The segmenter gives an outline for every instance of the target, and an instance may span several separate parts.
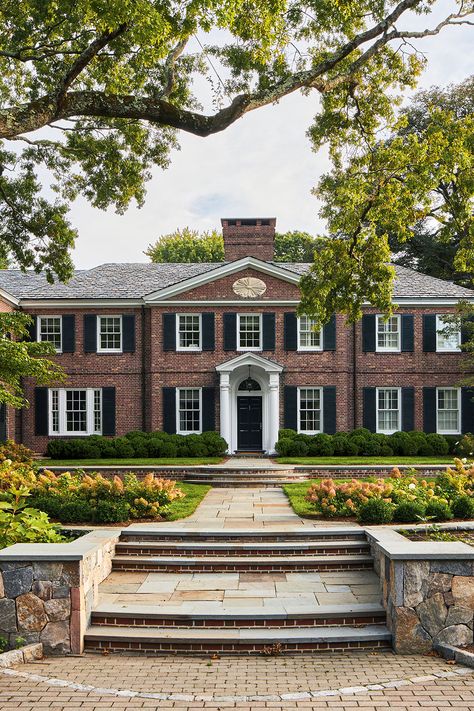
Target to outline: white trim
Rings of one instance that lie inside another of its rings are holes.
[[[446,325],[442,323],[443,317],[451,315],[449,314],[436,314],[436,353],[457,353],[461,352],[461,330],[459,329],[454,333],[448,334],[453,336],[457,335],[458,344],[456,348],[441,348],[439,345],[439,337],[443,331]]]
[[[202,387],[177,387],[175,392],[176,402],[176,433],[181,435],[198,434],[202,433]],[[180,429],[180,391],[184,390],[197,390],[199,393],[199,429],[197,430],[185,431]]]
[[[21,300],[15,297],[4,289],[0,288],[0,298],[4,301],[8,302],[14,306],[18,306]]]
[[[246,307],[250,305],[255,306],[296,306],[300,303],[299,300],[288,300],[268,299],[264,300],[246,299],[234,299],[224,300],[220,299],[212,300],[175,300],[164,300],[158,304],[146,304],[147,308],[155,305],[166,306],[235,306]]]
[[[62,354],[63,350],[63,328],[62,315],[56,314],[46,315],[42,314],[36,316],[36,338],[37,342],[46,343],[51,343],[51,341],[41,339],[41,328],[40,323],[41,319],[56,318],[60,320],[60,341],[61,345],[59,349],[55,349],[57,354]]]
[[[118,314],[99,314],[96,319],[97,339],[97,354],[119,354],[123,353],[123,322],[122,315]],[[101,348],[100,344],[101,340],[101,318],[118,318],[120,321],[120,348]]]
[[[324,433],[324,404],[323,400],[324,396],[324,391],[322,386],[305,385],[297,387],[297,433],[302,434],[312,435]],[[320,394],[320,430],[301,430],[301,417],[300,394],[300,390],[305,389],[319,390]]]
[[[322,326],[319,331],[320,335],[320,346],[301,346],[301,317],[297,316],[297,352],[322,352],[324,349],[324,345],[323,341],[324,335]],[[306,317],[310,322],[314,320],[313,319]]]
[[[231,373],[237,368],[243,366],[255,366],[260,367],[265,371],[271,373],[280,373],[283,371],[284,367],[252,351],[245,351],[242,354],[216,366],[216,371],[220,373]]]
[[[202,313],[182,312],[176,314],[175,320],[176,334],[176,351],[181,352],[202,352]],[[199,345],[197,346],[184,347],[179,345],[180,337],[179,321],[180,317],[189,317],[187,316],[198,317],[199,321]]]
[[[239,352],[261,352],[263,349],[263,322],[262,313],[248,312],[241,313],[237,313],[236,326],[236,350]],[[259,347],[240,347],[240,321],[242,317],[247,317],[249,316],[253,317],[258,316],[259,320]]]
[[[282,267],[263,261],[253,257],[245,257],[230,263],[221,265],[217,264],[216,268],[211,269],[204,273],[184,280],[176,284],[157,290],[146,295],[143,298],[146,303],[152,303],[198,287],[205,284],[246,269],[251,268],[259,272],[273,276],[294,284],[298,284],[302,275],[287,270]]]
[[[397,333],[398,337],[398,343],[397,347],[393,347],[379,346],[378,341],[378,337],[379,333],[378,331],[379,321],[387,322],[383,314],[376,314],[375,319],[375,346],[376,352],[381,353],[401,353],[401,314],[393,314],[388,318],[396,318],[398,325]]]
[[[20,304],[23,309],[50,308],[88,308],[92,307],[99,308],[113,308],[140,307],[144,305],[143,300],[139,298],[131,299],[90,299],[84,298],[70,299],[20,299]]]
[[[103,422],[103,408],[102,387],[91,388],[83,387],[68,387],[66,388],[48,388],[48,435],[51,437],[62,437],[66,436],[75,437],[86,437],[95,434],[101,434]],[[69,391],[86,391],[86,431],[68,431],[66,427],[66,393]],[[101,393],[101,431],[99,432],[94,429],[94,394],[98,389]],[[59,428],[57,432],[52,431],[52,403],[53,391],[58,392],[58,418]]]
[[[401,430],[402,424],[402,410],[401,387],[383,386],[376,388],[376,433],[385,434],[389,435]],[[398,394],[397,396],[398,404],[398,428],[391,430],[381,430],[379,426],[379,390],[396,390]]]
[[[449,435],[457,435],[462,433],[462,419],[461,396],[461,387],[440,386],[436,388],[436,431],[438,434]],[[457,392],[457,401],[458,423],[458,431],[450,430],[443,430],[439,429],[438,420],[439,413],[438,400],[438,392],[441,390],[452,390]]]

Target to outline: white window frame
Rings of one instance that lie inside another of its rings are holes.
[[[319,434],[324,432],[324,401],[323,403],[324,392],[323,387],[319,386],[307,385],[302,386],[298,386],[297,391],[297,430],[299,434],[305,434],[310,435]],[[303,389],[319,390],[320,398],[320,430],[301,430],[301,398],[300,396]]]
[[[461,352],[461,332],[459,328],[456,333],[451,335],[456,335],[457,339],[457,347],[454,348],[450,347],[441,347],[439,341],[440,333],[444,328],[447,325],[443,323],[445,317],[451,314],[436,314],[436,352],[445,353],[452,353]]]
[[[462,416],[461,403],[461,388],[457,387],[446,386],[444,387],[441,386],[436,388],[436,431],[438,434],[449,435],[456,435],[461,434],[462,430],[462,424],[461,420]],[[457,392],[457,401],[458,423],[458,430],[445,430],[439,428],[439,405],[438,394],[440,390],[451,390]]]
[[[319,352],[323,351],[323,328],[321,327],[319,331],[320,335],[320,346],[303,346],[301,343],[301,317],[297,317],[297,350],[303,352]],[[313,321],[309,317],[305,317],[310,321]]]
[[[63,351],[63,329],[62,316],[56,314],[46,315],[42,314],[44,315],[37,316],[36,323],[36,340],[39,342],[50,343],[52,342],[41,338],[41,323],[42,319],[59,319],[60,323],[60,340],[61,344],[60,348],[55,348],[57,354],[61,354]]]
[[[401,321],[400,314],[395,314],[388,318],[396,318],[398,326],[398,343],[396,347],[390,346],[379,346],[378,340],[379,328],[379,322],[387,323],[387,322],[383,314],[376,314],[375,335],[375,344],[376,352],[385,353],[383,352],[400,353],[401,351]]]
[[[48,428],[49,436],[64,437],[84,437],[96,434],[101,434],[103,425],[103,397],[102,388],[86,388],[74,387],[72,388],[50,388],[48,391]],[[68,431],[66,425],[66,393],[69,391],[86,391],[86,431],[82,432],[78,431]],[[95,391],[101,391],[101,431],[95,429]],[[58,431],[53,431],[52,424],[53,419],[52,414],[53,396],[53,392],[58,392],[58,413],[59,427]]]
[[[198,434],[202,434],[202,387],[196,387],[190,386],[188,387],[182,387],[176,388],[176,433],[181,435]],[[199,430],[181,430],[180,425],[180,392],[184,390],[195,390],[199,391]]]
[[[383,386],[385,387],[376,387],[376,432],[381,434],[385,434],[389,435],[401,430],[402,424],[402,409],[401,392],[401,388],[399,387]],[[379,425],[379,391],[383,391],[385,390],[392,390],[397,391],[398,405],[398,425],[397,429],[385,430],[387,429],[381,429]]]
[[[238,313],[237,316],[237,351],[241,351],[245,352],[252,351],[262,351],[263,347],[263,324],[262,313]],[[247,317],[249,316],[253,317],[257,316],[259,319],[259,347],[240,347],[240,323],[243,316]]]
[[[176,350],[183,352],[198,352],[202,351],[202,315],[199,313],[178,313],[175,320],[176,322]],[[185,347],[179,345],[180,341],[180,330],[179,325],[181,317],[190,317],[190,316],[198,318],[199,322],[199,346],[193,346]]]
[[[97,353],[123,353],[123,322],[122,315],[118,314],[104,314],[100,315],[97,315]],[[120,348],[101,348],[101,318],[116,318],[120,319]]]

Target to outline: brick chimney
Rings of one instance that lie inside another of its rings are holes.
[[[250,256],[257,258],[263,261],[274,261],[274,243],[276,218],[253,218],[249,219],[233,218],[222,218],[221,221],[223,233],[225,257],[225,261],[233,261]]]

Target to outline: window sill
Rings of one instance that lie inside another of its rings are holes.
[[[437,430],[436,433],[441,435],[448,436],[452,436],[450,435],[456,436],[460,436],[463,434],[459,431],[443,431]]]
[[[463,352],[460,348],[458,349],[437,349],[435,352],[438,354],[462,354]]]
[[[401,349],[389,349],[377,348],[375,352],[378,353],[384,354],[391,353],[396,354],[400,354],[402,353]]]
[[[97,432],[87,432],[77,433],[79,432],[69,433],[65,432],[61,433],[56,432],[52,433],[51,432],[46,436],[51,437],[55,437],[80,438],[89,437],[95,435],[102,436],[102,434]]]
[[[123,354],[123,350],[97,350],[96,353],[98,355],[119,355]]]
[[[200,347],[187,348],[177,347],[175,352],[191,353],[195,353],[202,352],[202,348]]]
[[[298,347],[297,352],[323,352],[324,349],[321,347],[316,348],[316,347],[311,348],[307,347],[309,348],[299,348]]]

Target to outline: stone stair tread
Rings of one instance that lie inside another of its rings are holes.
[[[168,541],[122,541],[117,544],[117,549],[123,546],[140,549],[144,547],[155,548],[184,549],[203,549],[226,550],[230,548],[234,549],[251,550],[256,548],[274,550],[279,550],[298,548],[303,550],[318,547],[337,548],[341,547],[354,548],[359,548],[362,546],[369,546],[368,542],[361,540],[343,540],[325,541],[314,540],[310,541],[284,541],[244,542],[240,541],[232,542],[212,542],[198,541],[194,542]]]
[[[182,612],[178,606],[121,604],[99,603],[94,609],[92,614],[100,614],[100,616],[121,617],[135,616],[140,617],[154,617],[178,619],[203,620],[235,619],[242,620],[248,619],[255,620],[295,619],[313,617],[323,618],[330,617],[344,617],[360,615],[386,614],[383,605],[375,603],[364,603],[337,605],[314,605],[312,611],[308,611],[310,606],[303,612],[281,612],[261,611],[243,612],[223,607],[220,612]]]
[[[306,527],[302,526],[293,530],[272,528],[238,529],[217,529],[213,530],[210,528],[193,530],[175,527],[167,528],[159,524],[147,524],[145,525],[133,525],[122,530],[122,534],[128,536],[148,534],[155,537],[175,535],[188,538],[205,538],[209,536],[226,538],[241,537],[264,537],[273,538],[277,536],[283,536],[287,539],[294,537],[313,537],[317,540],[318,536],[329,535],[333,537],[337,535],[344,535],[348,537],[356,536],[367,539],[363,528],[347,526],[339,527],[335,526],[326,528],[322,526]]]
[[[119,562],[134,562],[159,563],[165,565],[179,564],[180,565],[209,563],[218,564],[267,563],[270,565],[275,563],[277,558],[279,564],[283,562],[289,562],[340,563],[346,560],[352,563],[357,562],[362,562],[373,561],[372,555],[355,555],[311,555],[301,556],[297,555],[291,556],[246,556],[244,559],[240,556],[222,556],[201,557],[195,556],[191,557],[183,556],[178,558],[165,556],[128,556],[116,555],[113,560]]]
[[[390,640],[391,634],[385,625],[369,625],[362,627],[325,627],[317,628],[311,627],[263,629],[257,628],[210,629],[202,628],[124,627],[109,627],[91,625],[88,629],[85,636],[85,640],[117,640],[158,642],[166,640],[177,642],[256,642],[262,643],[331,642]]]

